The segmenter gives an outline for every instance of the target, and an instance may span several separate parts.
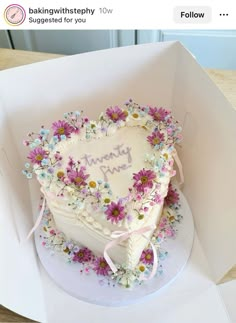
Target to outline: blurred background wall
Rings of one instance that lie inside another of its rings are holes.
[[[23,30],[15,30],[11,31],[3,30],[0,33],[0,47],[5,48],[63,54],[68,55],[109,48],[132,45],[147,43],[177,40],[182,42],[183,45],[195,56],[197,60],[203,67],[223,69],[236,69],[236,30]]]

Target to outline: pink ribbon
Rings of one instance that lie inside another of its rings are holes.
[[[39,225],[42,219],[44,213],[46,201],[45,197],[44,197],[40,213],[33,227],[29,233],[26,239],[27,240],[28,240],[37,228]]]
[[[173,152],[173,157],[175,161],[179,171],[180,181],[179,186],[183,185],[184,181],[184,177],[182,164],[179,158],[176,149],[174,153]]]
[[[152,225],[150,225],[136,230],[128,231],[114,231],[110,237],[115,238],[115,239],[107,243],[104,249],[104,257],[112,271],[116,273],[118,269],[117,268],[111,259],[107,252],[109,249],[123,241],[129,238],[131,235],[136,234],[142,234],[145,239],[150,240],[143,235],[144,233],[155,229],[156,226]],[[153,252],[153,265],[151,274],[147,278],[143,278],[143,280],[147,280],[152,278],[155,274],[157,270],[158,265],[158,261],[157,252],[155,247],[151,241],[149,241]]]

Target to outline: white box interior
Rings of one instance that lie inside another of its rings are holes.
[[[236,222],[234,206],[234,191],[236,156],[234,141],[236,137],[236,114],[231,106],[189,53],[180,43],[168,42],[166,43],[126,47],[72,56],[7,70],[0,73],[0,190],[1,209],[0,228],[0,248],[4,261],[0,271],[1,288],[0,293],[0,302],[20,313],[41,321],[52,321],[53,316],[48,305],[53,303],[53,295],[58,302],[67,299],[69,309],[64,313],[71,316],[71,322],[76,313],[92,306],[71,298],[63,292],[48,284],[46,274],[39,273],[37,259],[33,243],[26,243],[25,238],[32,224],[32,214],[31,201],[35,213],[39,197],[38,184],[32,181],[30,185],[20,173],[26,159],[27,151],[21,141],[26,138],[27,132],[39,129],[42,124],[48,126],[55,120],[62,117],[63,113],[77,109],[83,109],[89,117],[95,118],[107,107],[114,104],[121,104],[129,98],[133,98],[137,103],[155,105],[172,108],[176,117],[182,123],[184,140],[179,150],[185,174],[184,192],[188,200],[193,213],[197,234],[200,244],[195,239],[196,248],[202,248],[206,257],[199,258],[199,253],[193,253],[188,266],[169,290],[158,294],[150,303],[145,303],[145,312],[155,306],[155,299],[163,305],[166,293],[178,294],[178,288],[173,287],[179,280],[184,282],[180,287],[194,297],[200,297],[200,292],[216,294],[216,288],[211,280],[219,281],[236,262],[234,248],[236,244],[235,228]],[[220,299],[216,297],[209,300],[209,308],[219,307],[219,312],[212,314],[218,322],[226,322],[224,307]],[[189,278],[193,280],[196,274],[203,289],[189,289],[186,272],[195,266]],[[116,315],[122,319],[118,309],[109,309],[111,315]],[[211,274],[202,269],[208,261]],[[181,318],[186,307],[182,307],[183,311],[176,314]],[[75,308],[77,303],[77,310],[71,314],[71,308]],[[126,311],[131,314],[134,306]]]

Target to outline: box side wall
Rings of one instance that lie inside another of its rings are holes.
[[[42,287],[39,274],[37,260],[35,253],[34,244],[30,241],[26,242],[26,236],[32,225],[32,212],[29,194],[28,184],[21,173],[21,166],[18,162],[19,158],[8,124],[7,117],[2,108],[0,103],[0,206],[0,253],[1,257],[0,276],[0,303],[5,306],[21,314],[35,319],[40,321],[44,321],[44,308],[42,292]]]
[[[235,254],[236,238],[235,234],[236,220],[235,202],[236,198],[235,184],[236,176],[235,168],[236,162],[236,147],[235,143],[236,133],[236,112],[230,105],[223,95],[200,67],[192,56],[182,47],[177,66],[174,94],[174,114],[182,122],[184,139],[180,150],[180,154],[185,174],[184,192],[191,206],[198,234],[213,273],[215,281],[220,280],[229,269],[236,263]]]

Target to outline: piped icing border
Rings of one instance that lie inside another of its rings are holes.
[[[131,222],[134,214],[130,214],[130,208],[135,211],[136,219],[141,220],[145,218],[151,208],[156,204],[162,204],[164,196],[161,187],[166,175],[170,177],[174,175],[173,166],[174,161],[172,156],[175,151],[174,145],[181,140],[181,128],[172,116],[171,112],[161,107],[141,106],[129,100],[123,109],[117,106],[108,108],[105,112],[100,115],[98,123],[82,116],[81,112],[72,112],[64,114],[64,120],[60,120],[52,124],[52,134],[50,138],[50,131],[43,126],[38,133],[28,133],[28,139],[23,143],[31,149],[28,157],[29,161],[25,165],[24,175],[30,180],[35,172],[44,189],[50,190],[51,184],[56,185],[57,189],[56,195],[68,201],[68,206],[82,214],[87,206],[91,206],[94,212],[101,212],[111,224],[119,225],[126,220],[128,226]],[[109,183],[102,180],[91,178],[85,167],[81,165],[81,161],[75,161],[71,156],[67,162],[66,169],[62,169],[62,163],[63,157],[61,151],[66,144],[75,140],[90,140],[112,135],[116,130],[126,126],[133,127],[142,127],[147,133],[147,141],[152,148],[152,154],[144,156],[146,167],[133,174],[133,186],[128,188],[127,196],[119,197],[114,197]]]
[[[103,256],[96,256],[87,248],[82,247],[72,240],[67,240],[64,234],[55,228],[52,216],[48,208],[47,207],[44,211],[40,235],[42,245],[46,248],[50,250],[52,256],[56,253],[64,257],[65,261],[78,267],[78,274],[90,275],[92,271],[96,273],[98,278],[98,283],[102,285],[119,286],[128,288],[142,284],[151,274],[153,266],[153,252],[149,244],[143,251],[141,255],[140,260],[134,270],[130,270],[126,265],[122,265],[116,264],[117,272],[113,273]],[[157,252],[159,260],[163,260],[167,256],[168,252],[163,249],[161,245],[167,239],[173,239],[176,237],[178,230],[178,225],[181,221],[182,217],[180,210],[181,206],[179,202],[179,195],[177,190],[170,183],[167,198],[166,196],[161,219],[158,227],[153,234],[151,241]],[[162,264],[159,262],[157,271],[155,277],[163,273]]]

